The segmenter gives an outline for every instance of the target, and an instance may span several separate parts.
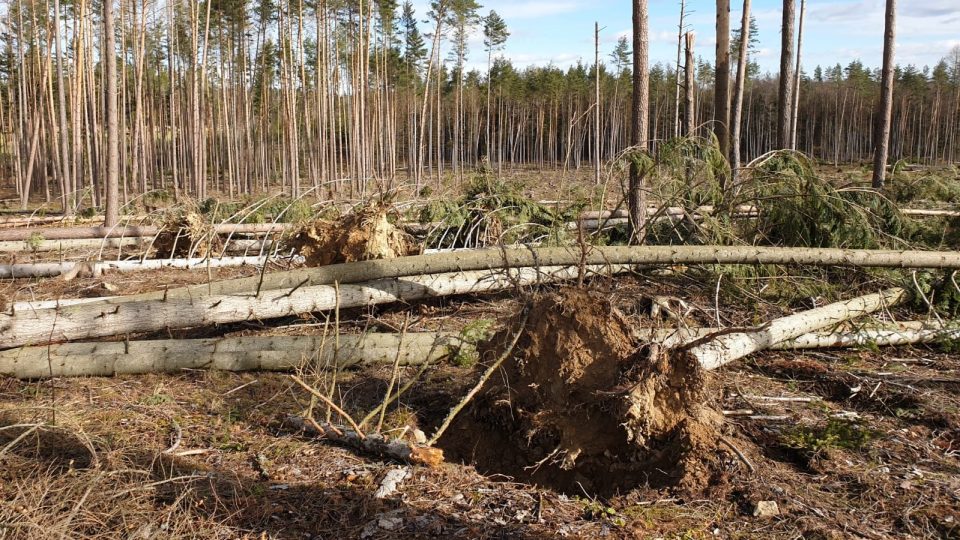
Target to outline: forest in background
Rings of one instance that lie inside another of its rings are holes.
[[[408,1],[345,2],[317,0],[227,0],[193,1],[123,0],[114,9],[120,144],[120,188],[123,201],[156,189],[202,199],[216,193],[231,197],[281,188],[294,197],[314,189],[318,197],[363,197],[397,184],[438,185],[449,175],[460,179],[474,167],[555,169],[578,168],[613,158],[630,145],[631,45],[623,38],[612,51],[599,51],[599,77],[593,64],[517,68],[499,54],[510,33],[502,18],[471,0],[434,1],[429,12],[416,14]],[[22,200],[61,201],[68,213],[103,204],[107,130],[105,116],[103,3],[97,0],[9,0],[0,15],[0,177]],[[803,67],[797,118],[797,149],[819,160],[837,164],[869,161],[874,149],[876,102],[880,93],[880,72],[853,60],[847,65]],[[932,164],[957,162],[960,142],[960,46],[933,67],[901,66],[896,70],[890,159]],[[754,65],[748,71],[742,116],[741,152],[746,161],[777,147],[777,74],[761,74]],[[682,82],[673,63],[656,63],[649,71],[649,139],[654,145],[676,136],[687,106],[677,88]],[[712,51],[698,52],[695,64],[694,135],[710,136],[714,115]],[[468,48],[472,31],[484,34],[482,51]],[[470,57],[482,58],[486,71],[466,70]],[[599,89],[600,133],[593,118]]]

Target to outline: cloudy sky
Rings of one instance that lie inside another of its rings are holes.
[[[628,35],[631,25],[631,2],[626,0],[479,0],[483,5],[482,14],[494,8],[505,18],[511,33],[505,53],[518,66],[552,63],[564,67],[582,60],[592,64],[594,20],[601,24],[601,55],[606,59],[620,35]],[[881,61],[884,7],[884,0],[808,0],[803,52],[805,70],[810,71],[817,65],[847,64],[856,58],[870,66],[879,66]],[[899,2],[898,21],[897,63],[934,66],[953,46],[960,45],[960,0],[904,0]],[[675,61],[679,0],[649,0],[651,44],[651,63]],[[759,51],[754,58],[764,71],[776,72],[779,60],[781,8],[781,0],[754,0],[752,9],[759,27]],[[715,4],[714,0],[688,0],[688,27],[697,33],[697,55],[712,60],[714,46]],[[475,67],[483,65],[482,41],[478,34],[472,41],[470,64]],[[738,0],[733,0],[732,27],[738,27],[741,14]],[[415,1],[418,17],[426,18],[425,0]]]

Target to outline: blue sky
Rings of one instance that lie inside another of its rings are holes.
[[[605,61],[620,35],[628,35],[631,25],[631,1],[627,0],[481,0],[483,14],[494,8],[506,19],[511,35],[504,53],[518,66],[552,63],[564,67],[581,60],[587,64],[593,61],[593,21],[601,24],[601,55]],[[803,52],[805,71],[810,71],[818,64],[825,66],[859,59],[875,68],[881,63],[884,0],[808,0]],[[898,13],[897,63],[932,66],[960,43],[960,0],[900,0]],[[651,45],[651,62],[675,62],[679,0],[649,0]],[[781,0],[754,0],[752,9],[759,27],[759,50],[754,57],[764,72],[776,72],[779,64]],[[715,42],[715,0],[688,0],[688,25],[697,35],[697,55],[713,61]],[[482,40],[478,32],[471,41],[470,65],[478,68],[484,65],[485,56],[482,50]],[[742,1],[732,0],[732,27],[739,27]],[[425,18],[425,0],[414,1],[418,17]]]

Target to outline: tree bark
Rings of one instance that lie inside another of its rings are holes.
[[[229,371],[281,371],[312,365],[320,369],[347,368],[398,362],[402,367],[435,362],[447,356],[462,344],[456,335],[429,333],[407,333],[402,337],[398,334],[374,334],[327,336],[255,336],[231,338],[78,343],[16,349],[0,352],[0,375],[24,379],[42,379],[52,377],[107,377],[119,375],[178,372],[187,369],[205,369]]]
[[[695,36],[694,32],[687,32],[686,36],[685,51],[685,83],[684,87],[685,101],[685,113],[686,137],[692,137],[696,135],[696,107],[695,102],[696,84],[695,75],[696,65],[694,56]]]
[[[802,75],[802,64],[801,60],[806,6],[806,0],[801,0],[801,3],[797,35],[796,66],[794,76],[794,84],[792,97],[791,128],[790,149],[794,150],[798,150],[798,123],[800,92],[800,87]]]
[[[647,0],[633,0],[633,84],[631,145],[639,151],[646,152],[648,148],[649,80],[648,57],[649,38],[648,33],[648,9]],[[641,164],[635,158],[630,165],[628,193],[629,207],[631,215],[631,242],[637,244],[643,244],[646,230],[645,176],[647,171],[641,169]]]
[[[839,302],[797,314],[777,319],[757,330],[724,334],[687,349],[686,353],[696,359],[705,370],[713,370],[751,354],[768,348],[777,343],[783,342],[844,322],[853,318],[903,303],[909,298],[909,293],[905,289],[893,288],[874,294],[862,296],[848,301]]]
[[[55,309],[24,312],[12,316],[0,315],[0,348],[36,345],[135,333],[278,318],[313,312],[463,294],[476,294],[578,277],[580,273],[577,267],[546,267],[499,271],[463,272],[415,276],[403,279],[385,279],[353,285],[317,286],[295,285],[288,289],[249,291],[241,295],[213,295],[190,299],[165,299],[111,304],[101,303],[84,304]],[[629,272],[629,266],[613,266],[612,272]],[[590,271],[604,272],[606,267],[589,268]]]
[[[785,149],[790,147],[791,139],[791,122],[793,81],[792,77],[793,63],[794,30],[795,12],[795,0],[783,0],[782,21],[782,39],[780,65],[779,90],[777,124],[778,134],[778,148]]]
[[[738,60],[738,66],[735,85],[732,116],[731,117],[731,145],[729,157],[731,168],[731,186],[736,186],[739,174],[741,159],[741,121],[746,74],[748,67],[748,52],[750,36],[750,14],[751,0],[743,0],[743,16],[741,26],[741,31]]]
[[[119,197],[120,151],[119,116],[117,98],[117,68],[112,0],[103,0],[104,30],[104,49],[101,56],[105,59],[104,84],[104,98],[106,102],[107,144],[107,164],[105,190],[105,227],[110,228],[116,226],[119,220]]]
[[[714,96],[714,130],[719,143],[720,150],[724,156],[730,156],[730,97],[729,93],[730,81],[730,0],[717,0],[716,49]]]
[[[876,114],[875,145],[873,179],[872,184],[875,189],[884,189],[886,174],[886,166],[888,159],[893,101],[895,44],[896,28],[896,0],[886,0],[886,7],[883,61],[881,81],[881,92]]]
[[[585,255],[577,248],[488,249],[349,263],[266,274],[261,277],[242,278],[103,300],[100,304],[119,304],[163,299],[186,300],[214,295],[244,295],[256,290],[269,291],[337,283],[344,284],[452,272],[486,270],[499,268],[564,267],[581,264],[594,265],[760,264],[896,268],[960,269],[960,252],[853,250],[818,248],[796,248],[693,246],[643,246],[639,247],[593,247]]]
[[[154,236],[161,231],[161,227],[151,226],[120,226],[110,227],[106,225],[102,227],[27,228],[0,230],[0,241],[23,241],[39,238],[45,240],[59,240],[144,237]],[[294,225],[286,223],[273,223],[255,224],[220,224],[212,226],[217,234],[258,234],[281,233],[290,229]]]

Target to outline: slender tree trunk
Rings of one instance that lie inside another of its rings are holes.
[[[649,44],[648,27],[648,9],[647,0],[633,0],[633,89],[631,145],[641,152],[646,152],[648,148],[649,81],[648,64],[648,48]],[[643,244],[646,230],[646,211],[645,176],[647,171],[641,169],[641,164],[635,159],[631,161],[628,196],[631,219],[631,238],[634,243]]]
[[[685,5],[685,0],[681,0],[680,5],[680,18],[678,26],[677,49],[677,55],[675,67],[675,88],[674,131],[673,135],[675,139],[680,136],[681,132],[680,100],[681,94],[681,56],[683,47],[684,37]]]
[[[791,124],[791,139],[790,149],[797,150],[798,146],[797,141],[800,92],[800,86],[802,75],[802,61],[801,63],[806,0],[801,0],[801,4],[797,37],[796,64],[792,101]]]
[[[741,120],[746,76],[750,35],[750,16],[751,0],[743,0],[743,14],[739,48],[738,65],[736,77],[731,124],[731,147],[729,156],[731,167],[731,187],[736,188],[741,160]]]
[[[717,0],[716,45],[714,104],[714,129],[721,151],[725,156],[729,156],[730,146],[729,134],[730,124],[730,97],[729,93],[730,81],[730,0]]]
[[[873,188],[878,189],[884,189],[888,154],[893,101],[895,44],[896,28],[896,0],[886,0],[886,7],[883,62],[881,84],[881,94],[877,109],[876,120],[874,167],[873,176]]]
[[[686,137],[693,137],[696,133],[696,109],[695,100],[696,86],[695,75],[696,65],[694,56],[695,36],[694,32],[687,32],[686,36],[685,59],[685,111]]]
[[[104,14],[104,49],[101,56],[105,58],[104,85],[104,97],[106,101],[107,143],[107,162],[105,214],[105,227],[109,228],[117,225],[119,218],[119,201],[120,151],[120,136],[118,127],[119,117],[117,98],[117,72],[114,27],[113,6],[112,0],[105,0],[103,4]]]
[[[793,78],[792,79],[793,59],[795,8],[795,0],[784,0],[782,14],[782,40],[777,123],[778,143],[778,148],[782,149],[789,148],[791,143],[791,122]]]

